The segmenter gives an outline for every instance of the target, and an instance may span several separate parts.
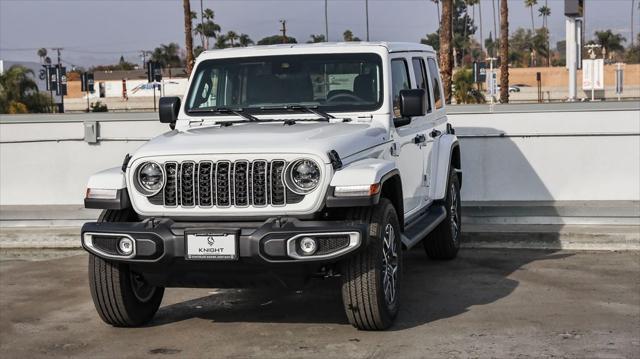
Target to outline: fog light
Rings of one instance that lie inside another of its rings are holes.
[[[308,237],[303,237],[300,241],[300,248],[302,252],[303,255],[311,255],[315,253],[317,249],[317,245],[316,241],[312,238]]]
[[[133,241],[129,238],[121,238],[118,244],[118,247],[121,253],[125,255],[131,255],[133,252],[134,247]]]

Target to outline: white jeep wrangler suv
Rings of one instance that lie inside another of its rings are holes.
[[[91,176],[84,206],[104,210],[98,221],[84,224],[81,235],[82,245],[89,253],[90,290],[98,313],[105,322],[115,326],[139,326],[150,321],[158,309],[166,287],[204,287],[229,288],[282,285],[297,289],[314,277],[340,278],[344,305],[349,322],[359,329],[378,330],[389,328],[398,312],[402,273],[402,251],[423,242],[428,257],[447,260],[456,257],[461,237],[460,204],[461,171],[459,142],[447,121],[435,53],[429,46],[405,43],[329,43],[308,45],[278,45],[208,51],[199,56],[182,102],[178,96],[160,99],[159,121],[170,124],[171,130],[151,140],[125,159],[123,165]]]

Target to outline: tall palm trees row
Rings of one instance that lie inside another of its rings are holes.
[[[453,43],[452,23],[454,0],[440,0],[435,2],[438,6],[442,3],[442,13],[439,17],[440,24],[439,41],[439,47],[440,69],[445,95],[445,99],[447,103],[451,103],[452,92],[453,52],[452,41]],[[507,0],[500,0],[500,57],[503,59],[508,59],[509,39],[508,7]],[[509,86],[508,61],[501,61],[500,66],[500,84],[501,88],[500,97],[500,101],[504,103],[508,102],[509,95],[508,90]]]

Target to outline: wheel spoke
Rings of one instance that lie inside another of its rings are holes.
[[[382,268],[381,268],[383,279],[383,287],[386,304],[390,306],[394,303],[396,299],[398,263],[399,263],[398,256],[398,244],[396,239],[394,227],[391,224],[387,224],[384,229],[383,238]]]

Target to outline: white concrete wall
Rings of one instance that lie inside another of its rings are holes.
[[[640,110],[578,111],[471,113],[461,113],[460,108],[452,108],[450,119],[460,137],[462,149],[463,183],[463,200],[468,201],[547,201],[640,200]],[[156,114],[107,114],[90,115],[8,116],[0,117],[0,205],[24,205],[81,204],[89,175],[102,169],[121,165],[124,155],[133,151],[148,138],[168,130],[167,126],[159,123]],[[100,143],[93,145],[83,142],[84,131],[82,119],[100,120]],[[547,105],[541,105],[540,110],[548,109]]]
[[[461,114],[451,115],[450,119],[461,139],[463,176],[463,199],[467,201],[527,201],[536,200],[555,201],[640,200],[640,111],[596,111],[592,112],[580,112]],[[492,137],[502,133],[505,137]]]

